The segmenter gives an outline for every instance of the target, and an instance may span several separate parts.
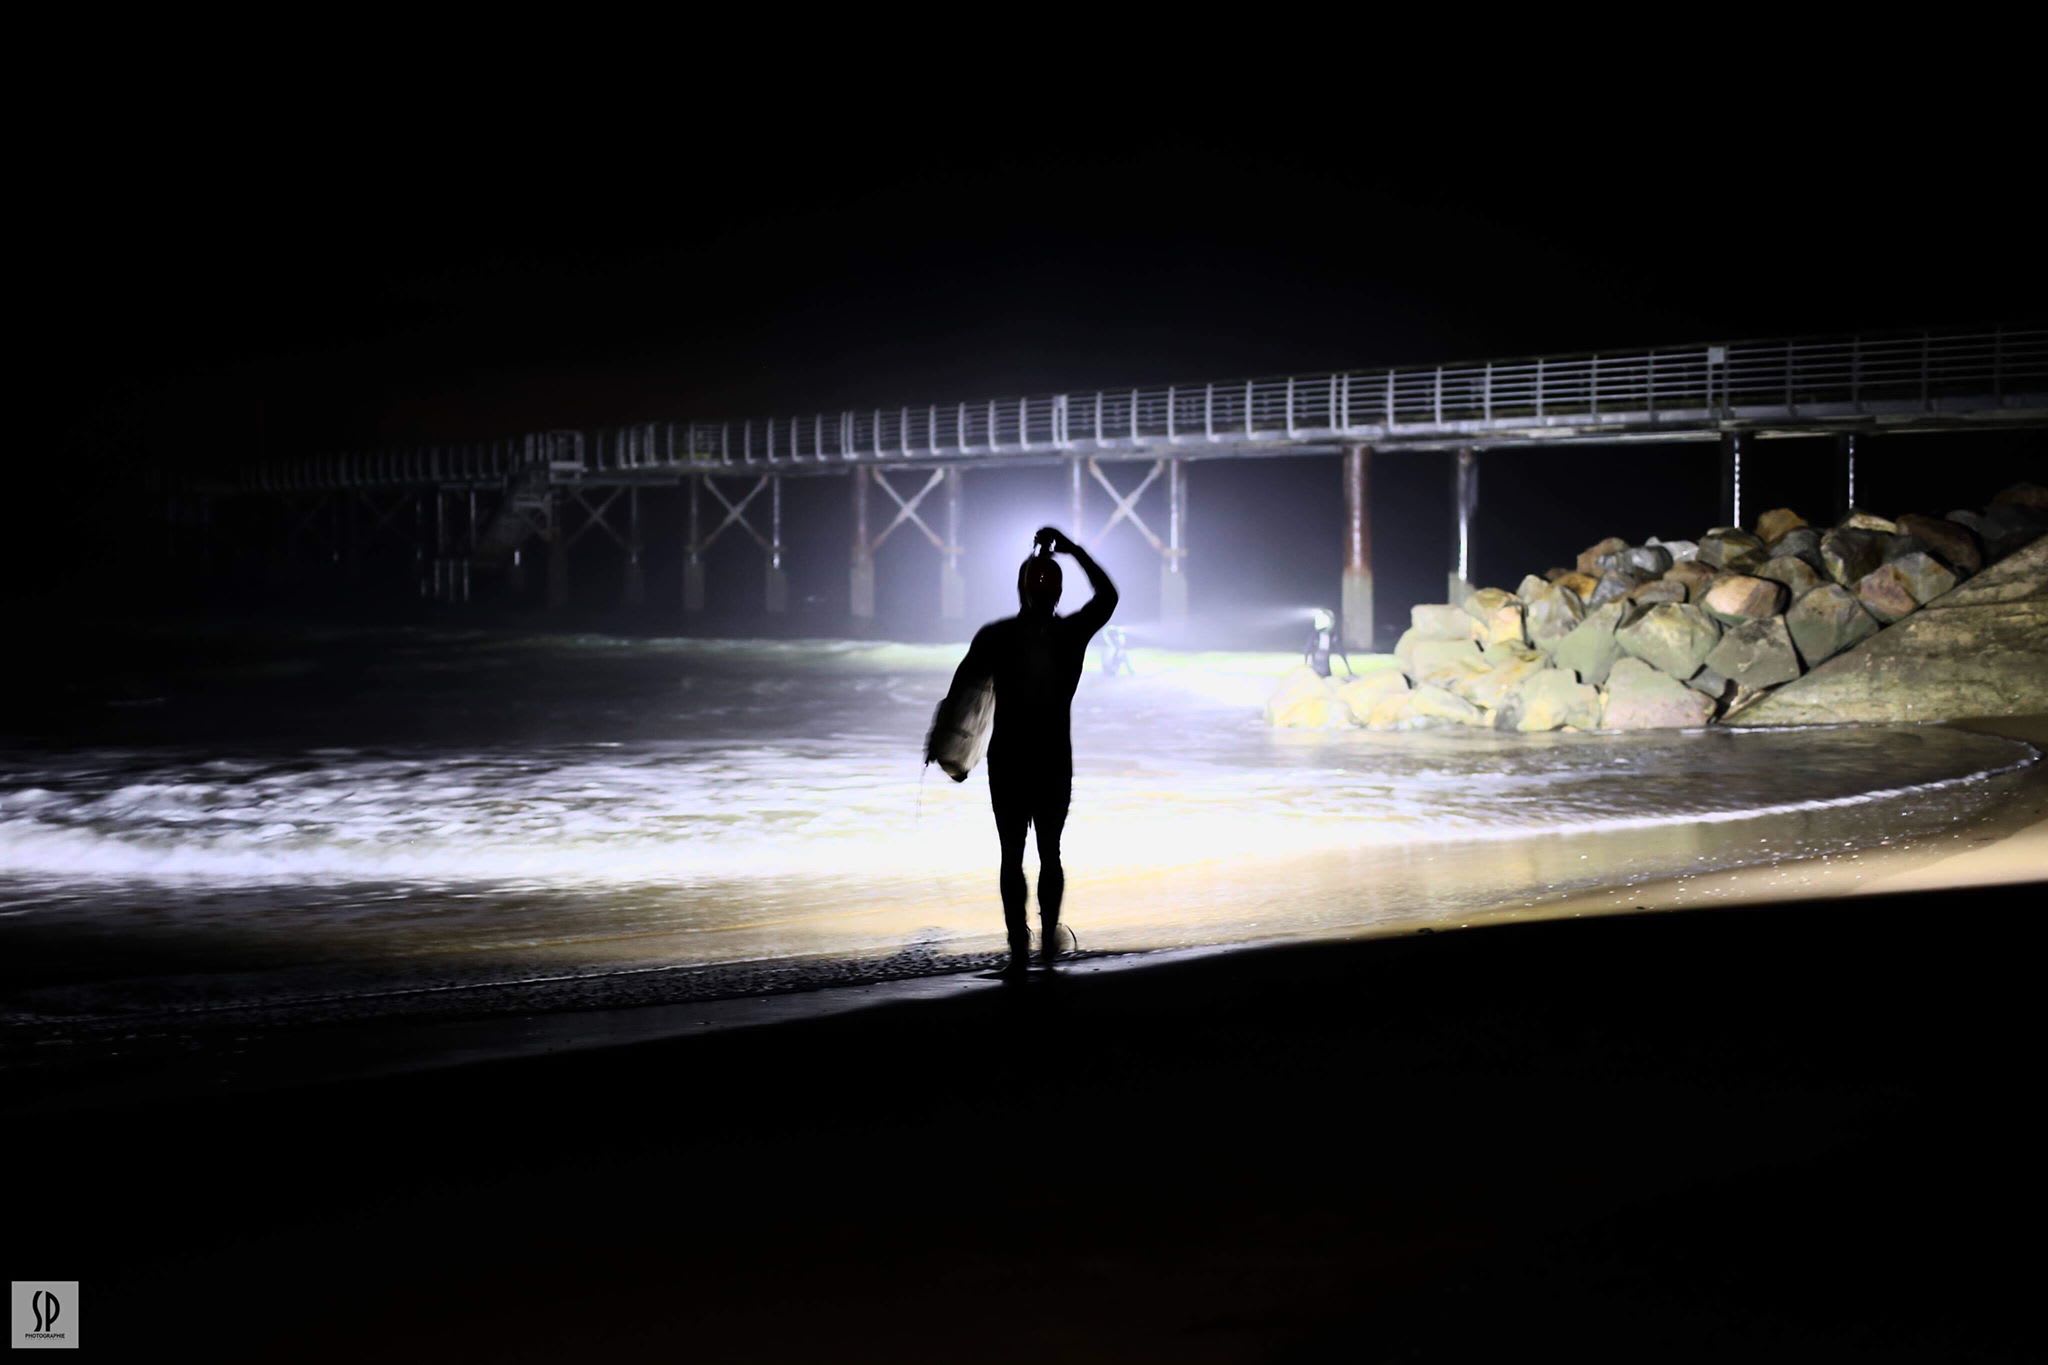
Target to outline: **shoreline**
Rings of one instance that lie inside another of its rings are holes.
[[[985,954],[939,970],[905,970],[864,981],[888,960],[811,964],[770,962],[734,970],[703,968],[711,992],[699,998],[632,998],[631,980],[660,981],[670,990],[698,969],[680,968],[563,979],[561,995],[518,985],[470,988],[504,999],[495,1009],[439,1015],[370,1014],[350,1019],[297,1019],[262,1004],[225,1011],[194,1030],[144,1016],[116,1017],[71,1040],[78,1052],[15,1048],[14,1079],[28,1091],[27,1111],[166,1103],[195,1090],[221,1093],[326,1084],[592,1051],[834,1019],[888,1006],[918,1006],[1001,988],[983,975],[997,958]],[[1098,977],[1292,947],[1380,941],[1524,924],[1972,887],[2048,879],[2048,766],[2037,761],[2014,780],[2012,798],[1992,813],[1956,830],[1890,845],[1543,896],[1524,886],[1503,903],[1461,911],[1454,922],[1364,924],[1333,932],[1293,932],[1218,943],[1082,954],[1061,967],[1063,977]],[[2048,715],[1969,722],[1958,726],[2048,749]],[[94,1037],[123,1039],[120,1047],[88,1046]],[[397,992],[432,1000],[435,988]]]

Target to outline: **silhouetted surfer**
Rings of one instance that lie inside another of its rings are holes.
[[[1027,829],[1035,829],[1040,865],[1041,958],[1048,966],[1059,956],[1058,925],[1064,882],[1059,845],[1070,802],[1072,771],[1070,707],[1092,637],[1108,621],[1119,599],[1116,589],[1099,564],[1061,532],[1048,526],[1036,533],[1037,550],[1019,567],[1019,614],[986,624],[975,636],[927,742],[926,760],[946,762],[934,747],[948,742],[944,729],[947,717],[971,714],[983,688],[992,684],[994,697],[993,733],[986,752],[992,801],[1001,847],[1000,887],[1011,955],[1006,974],[1021,975],[1028,966],[1027,888],[1022,862]],[[1087,574],[1094,596],[1078,611],[1062,618],[1054,612],[1062,591],[1062,574],[1053,554],[1070,554]],[[966,775],[957,762],[945,765],[958,781]]]

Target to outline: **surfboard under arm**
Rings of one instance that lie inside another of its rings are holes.
[[[994,708],[993,682],[984,682],[954,688],[936,707],[926,746],[927,760],[938,763],[946,774],[956,782],[964,781],[986,751]]]

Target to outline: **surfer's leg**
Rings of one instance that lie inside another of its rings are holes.
[[[1048,963],[1059,955],[1058,931],[1064,891],[1064,874],[1060,851],[1060,842],[1070,803],[1071,775],[1064,771],[1046,772],[1036,787],[1033,820],[1040,863],[1037,891],[1041,918],[1041,954]]]
[[[1029,953],[1027,906],[1027,885],[1022,863],[1026,837],[1031,815],[1029,786],[1017,780],[1017,774],[1006,774],[992,762],[989,769],[990,788],[1001,848],[999,884],[1009,945],[1013,958],[1022,961]]]

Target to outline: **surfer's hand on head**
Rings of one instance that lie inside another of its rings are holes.
[[[1072,554],[1075,548],[1074,544],[1064,533],[1053,527],[1047,526],[1041,528],[1034,537],[1036,543],[1049,545],[1055,553]]]

